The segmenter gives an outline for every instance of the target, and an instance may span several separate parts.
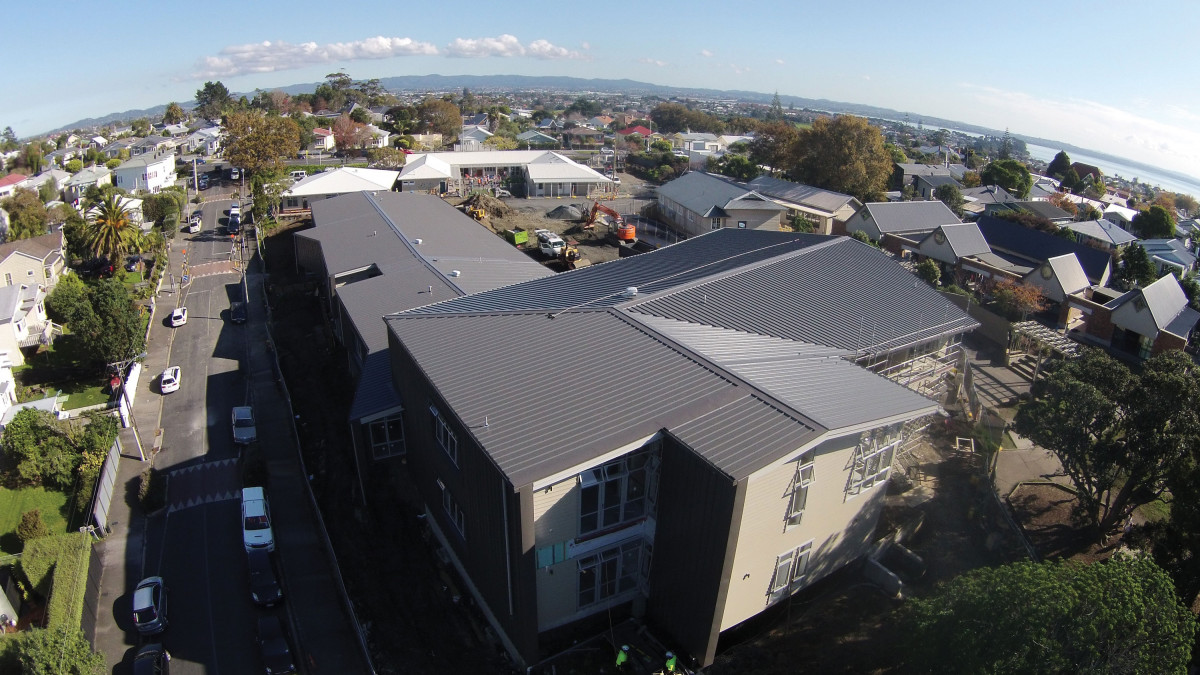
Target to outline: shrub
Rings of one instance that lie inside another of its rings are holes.
[[[51,533],[48,527],[43,520],[39,508],[22,513],[21,520],[16,529],[16,533],[20,540],[26,544],[31,541],[38,538],[49,536]]]
[[[156,511],[165,505],[165,486],[161,473],[151,465],[143,471],[140,477],[138,496],[144,510],[148,513]]]
[[[20,567],[34,592],[48,600],[47,611],[48,617],[47,628],[79,628],[82,617],[88,567],[91,549],[90,535],[76,532],[62,535],[43,537],[29,542],[23,552]]]

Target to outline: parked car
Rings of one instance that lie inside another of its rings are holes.
[[[161,633],[167,626],[167,591],[163,578],[155,575],[142,580],[134,590],[132,607],[134,623],[139,633],[148,635]]]
[[[133,272],[137,270],[139,264],[143,261],[140,255],[132,255],[127,258],[124,269],[129,272]]]
[[[229,215],[231,219],[236,216],[239,217],[241,213],[240,204],[238,201],[233,201],[230,206],[229,211]]]
[[[232,323],[239,324],[244,323],[247,319],[246,304],[242,301],[233,301],[230,306],[230,319]]]
[[[296,667],[292,659],[289,644],[282,625],[277,616],[265,616],[258,619],[257,640],[265,672],[269,675],[276,675],[282,673],[296,673]]]
[[[550,257],[557,258],[567,246],[565,242],[559,235],[549,230],[539,229],[534,231],[537,237],[540,251],[545,255]]]
[[[232,421],[233,439],[236,444],[248,444],[256,441],[256,426],[252,406],[238,406],[232,408]]]
[[[293,182],[299,181],[307,177],[308,175],[307,171],[303,170],[294,170],[290,172],[290,176]]]
[[[251,599],[255,604],[263,606],[273,606],[283,599],[283,593],[277,578],[270,553],[263,549],[253,549],[246,552],[249,572]]]
[[[274,551],[275,545],[270,517],[268,502],[263,487],[243,487],[242,494],[242,523],[244,546],[246,550],[263,549],[267,551]]]
[[[179,327],[184,325],[187,323],[188,313],[186,307],[178,307],[172,311],[170,318],[170,325],[173,327]]]
[[[210,186],[208,174],[200,174],[197,179],[198,183],[198,190],[207,190]]]
[[[227,221],[226,231],[230,234],[235,234],[239,233],[241,221],[240,214],[235,213],[231,213]]]
[[[169,667],[171,656],[161,644],[154,643],[145,645],[138,650],[134,658],[132,669],[133,675],[169,675]]]
[[[164,370],[160,377],[160,389],[162,394],[166,394],[178,391],[180,387],[181,371],[181,367],[177,366],[171,366]]]
[[[196,210],[190,215],[188,225],[186,229],[187,233],[196,233],[201,231],[203,218],[200,210]]]
[[[240,170],[235,167],[231,167],[229,175],[231,180],[236,181],[240,179]]]

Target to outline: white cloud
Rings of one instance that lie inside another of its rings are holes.
[[[638,59],[638,63],[660,67],[663,67],[667,65],[667,62],[660,60],[652,59],[647,57],[643,57]]]
[[[1184,108],[1167,109],[1163,119],[1090,100],[1077,98],[1051,99],[1039,98],[1023,92],[1008,91],[990,87],[966,84],[972,121],[995,128],[1009,127],[1024,134],[1053,139],[1200,177],[1200,133],[1190,121],[1196,114]]]
[[[775,63],[779,65],[784,65],[785,63],[785,61],[784,60],[780,58],[781,59],[775,59]]]
[[[591,47],[589,42],[585,41],[581,43],[581,48],[585,50],[590,50]]]
[[[560,47],[542,39],[536,40],[528,45],[522,45],[518,38],[510,34],[505,34],[495,37],[473,38],[457,38],[447,46],[445,52],[447,56],[465,58],[508,57],[527,56],[543,60],[584,60],[589,58],[579,52]]]
[[[711,57],[715,54],[707,49],[703,49],[698,53],[702,56],[708,58],[706,57]]]
[[[321,44],[310,42],[296,44],[280,41],[227,46],[215,56],[204,57],[197,65],[194,77],[199,78],[232,77],[252,73],[263,73],[303,68],[312,64],[369,59],[381,59],[402,56],[439,54],[436,45],[407,38],[378,36],[358,41]]]
[[[748,73],[753,71],[750,67],[746,67],[740,66],[736,64],[729,64],[729,66],[733,71],[736,75],[742,75]]]

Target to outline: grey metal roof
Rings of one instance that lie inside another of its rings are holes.
[[[803,249],[787,257],[631,303],[630,311],[866,353],[886,351],[937,335],[957,333],[976,327],[976,322],[877,249],[846,237],[835,237],[822,245]]]
[[[950,169],[941,165],[929,165],[917,163],[896,163],[896,166],[900,168],[905,175],[922,175],[926,176],[941,175],[951,176]]]
[[[920,175],[915,178],[916,181],[924,183],[931,187],[935,188],[944,185],[952,185],[961,187],[957,180],[949,175]]]
[[[746,187],[726,178],[702,172],[692,171],[658,188],[658,193],[679,204],[688,210],[700,214],[704,214],[714,207],[728,209],[746,209],[750,208],[766,210],[783,211],[783,207],[767,200]],[[750,194],[754,197],[749,201],[744,200],[731,203]]]
[[[349,420],[358,420],[401,406],[402,402],[393,385],[389,353],[386,349],[381,351],[376,351],[368,355],[359,378],[349,416]]]
[[[1117,225],[1105,219],[1067,223],[1066,226],[1073,231],[1111,244],[1115,246],[1120,246],[1138,240],[1136,237]]]
[[[587,267],[516,286],[480,293],[422,308],[421,313],[444,313],[490,311],[560,311],[576,307],[606,307],[626,301],[621,294],[627,287],[636,287],[641,295],[678,287],[706,277],[727,272],[800,249],[830,241],[831,237],[759,230],[741,230],[723,228],[653,252]]]
[[[1140,290],[1153,317],[1156,327],[1160,330],[1166,329],[1171,322],[1188,306],[1188,300],[1180,285],[1173,275],[1168,274]]]
[[[1187,339],[1200,320],[1200,313],[1190,307],[1186,307],[1163,329],[1169,333]]]
[[[944,225],[939,228],[944,234],[947,242],[957,258],[990,252],[991,250],[975,222],[956,225]]]
[[[745,396],[728,404],[711,410],[695,418],[668,429],[668,433],[678,439],[728,475],[739,478],[750,474],[786,454],[794,451],[818,436],[823,430],[812,428],[788,413],[756,396]]]
[[[1047,261],[1051,266],[1065,294],[1071,294],[1091,286],[1085,272],[1074,254],[1066,254],[1051,258]]]
[[[552,319],[541,313],[456,315],[450,316],[401,315],[389,318],[387,324],[451,408],[464,430],[475,438],[515,487],[523,486],[680,423],[744,397],[749,392],[721,374],[612,311],[589,311],[564,314]],[[503,356],[524,353],[533,345],[569,345],[572,353],[594,355],[557,363],[551,372],[522,359]]]
[[[1176,239],[1150,239],[1139,242],[1150,257],[1160,259],[1165,262],[1169,262],[1189,268],[1195,265],[1197,259],[1195,255],[1188,251],[1183,243]]]
[[[1002,186],[994,185],[961,189],[961,192],[966,200],[981,203],[999,203],[1017,201],[1015,197],[1008,193]]]
[[[748,184],[749,188],[765,196],[795,204],[808,207],[831,214],[851,202],[858,202],[852,196],[802,184],[792,182],[764,175],[751,180]]]
[[[983,216],[976,223],[994,253],[1010,253],[1039,264],[1055,257],[1069,253],[1074,253],[1091,281],[1100,284],[1104,273],[1109,267],[1111,257],[1107,252],[1081,244],[1007,220],[991,216]]]
[[[1054,220],[1062,220],[1071,218],[1070,213],[1052,204],[1048,201],[1036,201],[1028,200],[1026,201],[1016,201],[1009,204],[1010,207],[1028,211],[1053,221]]]
[[[881,232],[887,234],[922,233],[931,232],[939,226],[947,224],[957,224],[962,222],[943,202],[935,201],[888,202],[865,203],[863,207],[871,216]]]

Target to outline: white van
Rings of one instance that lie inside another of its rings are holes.
[[[263,487],[247,487],[242,489],[242,523],[244,546],[245,550],[263,549],[273,552],[275,547],[268,503]]]
[[[290,172],[290,176],[294,183],[295,182],[300,181],[308,176],[307,172],[303,170],[295,170]]]

